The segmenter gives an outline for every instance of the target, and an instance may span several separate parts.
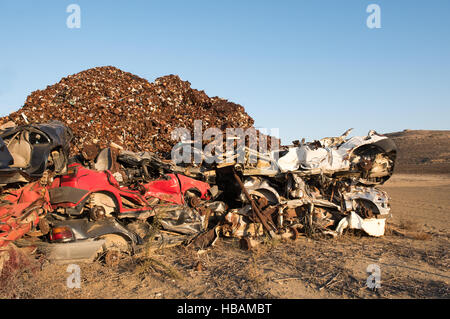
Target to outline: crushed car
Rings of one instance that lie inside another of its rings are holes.
[[[237,159],[243,168],[244,174],[248,176],[252,175],[273,176],[289,173],[306,176],[320,174],[335,178],[348,178],[369,186],[382,184],[388,180],[394,171],[397,149],[393,140],[372,130],[365,136],[357,136],[347,139],[346,138],[352,129],[350,129],[338,137],[327,137],[315,142],[295,141],[293,146],[283,146],[276,150],[266,153],[260,153],[245,146],[243,155],[237,155],[228,159]]]
[[[195,196],[207,200],[211,197],[209,184],[178,174],[167,174],[163,178],[143,184],[138,184],[131,187],[120,186],[110,171],[99,171],[88,169],[76,163],[69,165],[68,174],[57,177],[49,187],[50,198],[53,208],[62,215],[73,216],[88,216],[93,220],[105,217],[129,218],[146,219],[154,214],[153,207],[160,203],[169,203],[183,205],[190,196]]]
[[[211,213],[211,205],[208,201],[212,199],[211,188],[209,184],[179,174],[166,174],[162,178],[130,187],[120,186],[110,171],[92,170],[75,163],[68,166],[67,174],[55,178],[52,184],[48,186],[49,198],[52,209],[45,218],[50,226],[48,241],[53,245],[46,244],[40,245],[52,261],[69,262],[75,260],[91,260],[103,252],[108,263],[116,260],[118,252],[133,253],[151,231],[153,219],[157,215],[158,221],[165,230],[183,235],[195,235],[206,229]],[[172,236],[158,234],[159,244],[176,242],[180,243],[187,238],[180,237],[175,240]]]
[[[26,183],[34,181],[43,177],[44,174],[48,169],[56,174],[64,174],[68,162],[69,144],[73,136],[71,129],[62,123],[57,121],[43,124],[32,124],[8,127],[0,131],[0,186],[16,183]]]
[[[150,241],[154,247],[170,246],[184,244],[203,248],[214,244],[219,236],[240,238],[242,246],[249,250],[266,235],[275,238],[295,238],[320,234],[338,236],[348,229],[358,229],[371,236],[384,236],[386,219],[390,214],[389,195],[376,187],[390,178],[394,170],[397,150],[392,140],[371,130],[366,136],[347,137],[351,130],[338,137],[330,137],[308,143],[295,141],[292,145],[262,153],[244,146],[243,161],[238,159],[243,153],[227,154],[216,164],[180,166],[149,152],[134,153],[116,147],[100,149],[96,146],[68,159],[68,149],[72,134],[69,128],[56,121],[46,124],[36,124],[4,129],[0,134],[0,149],[1,153],[0,184],[7,187],[0,196],[0,247],[24,237],[38,239],[33,242],[50,261],[62,263],[103,259],[110,264],[116,263],[123,254],[134,254]]]
[[[9,243],[21,238],[26,234],[37,236],[43,235],[38,229],[40,228],[45,229],[45,224],[44,219],[46,215],[51,209],[49,194],[46,188],[42,186],[37,182],[33,182],[20,189],[12,189],[3,192],[0,197],[0,247],[6,246]]]
[[[49,225],[49,230],[45,240],[36,244],[40,252],[44,253],[49,261],[56,263],[89,262],[102,258],[107,264],[114,265],[122,255],[135,253],[143,243],[143,239],[137,234],[124,226],[116,220],[112,218],[102,220],[92,221],[87,219],[57,220],[50,217],[46,221]]]
[[[390,214],[389,198],[387,193],[374,186],[382,184],[390,178],[393,173],[396,156],[396,147],[393,141],[371,130],[367,136],[346,138],[350,130],[341,136],[308,143],[296,143],[292,146],[266,154],[262,154],[245,147],[245,163],[237,162],[238,155],[232,163],[222,163],[217,166],[215,178],[220,190],[224,191],[222,200],[231,204],[231,208],[222,226],[224,235],[244,238],[258,236],[262,230],[274,237],[286,237],[295,238],[301,234],[310,234],[314,231],[336,236],[343,233],[346,228],[361,229],[369,235],[378,237],[384,235],[385,221]],[[252,156],[257,161],[250,162]]]

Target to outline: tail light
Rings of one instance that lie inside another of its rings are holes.
[[[65,226],[61,226],[63,227],[58,227],[52,228],[49,234],[49,240],[55,242],[66,242],[71,241],[75,238],[72,231],[69,227]]]

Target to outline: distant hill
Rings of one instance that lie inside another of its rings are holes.
[[[384,134],[394,140],[398,148],[398,154],[395,172],[399,173],[436,174],[450,174],[450,130],[403,130],[405,131]]]

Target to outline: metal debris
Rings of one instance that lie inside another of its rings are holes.
[[[248,240],[247,236],[255,238],[261,234],[249,232],[253,223],[260,223],[262,227],[272,238],[298,238],[300,233],[312,236],[319,233],[335,236],[342,234],[345,228],[361,229],[371,236],[383,236],[385,227],[385,221],[390,212],[389,199],[387,193],[373,186],[382,184],[392,175],[396,156],[396,147],[391,140],[372,131],[365,137],[346,138],[351,129],[339,137],[323,139],[317,142],[299,144],[266,154],[255,154],[269,164],[256,166],[255,163],[227,163],[219,164],[216,169],[216,180],[222,191],[226,192],[224,198],[237,210],[225,217],[230,227],[223,227],[223,233]],[[247,158],[256,151],[245,148]]]
[[[170,134],[175,128],[184,127],[193,131],[195,119],[202,119],[204,128],[215,127],[223,130],[227,128],[251,128],[254,122],[242,106],[217,97],[208,97],[204,91],[192,89],[189,82],[183,81],[176,75],[170,75],[158,78],[152,83],[140,77],[113,67],[112,66],[94,68],[63,78],[59,83],[49,86],[45,89],[36,91],[29,96],[21,109],[0,120],[0,125],[11,120],[19,124],[26,124],[22,114],[32,123],[42,123],[57,119],[72,128],[74,135],[71,155],[77,154],[90,145],[97,144],[101,149],[110,146],[111,141],[129,151],[138,152],[147,151],[162,154],[170,153],[174,143]]]
[[[152,243],[151,250],[182,244],[204,250],[214,244],[220,236],[239,238],[241,249],[252,250],[266,234],[273,239],[297,239],[303,236],[313,237],[319,234],[338,236],[347,228],[359,229],[371,236],[382,236],[390,210],[388,194],[376,188],[391,177],[395,165],[396,147],[390,139],[371,130],[367,135],[348,138],[351,129],[337,137],[328,137],[314,142],[296,141],[291,145],[261,153],[244,145],[244,162],[237,162],[238,154],[230,154],[235,161],[225,161],[224,153],[219,157],[223,162],[176,165],[165,157],[177,142],[170,139],[172,130],[181,126],[193,130],[194,118],[202,119],[205,127],[217,127],[223,130],[229,127],[250,128],[254,123],[241,106],[216,97],[210,99],[204,92],[191,89],[190,84],[173,75],[156,79],[153,83],[112,67],[102,67],[88,70],[68,77],[42,91],[32,92],[22,109],[0,120],[0,174],[0,184],[5,187],[0,194],[0,247],[22,238],[41,238],[41,247],[54,261],[93,260],[101,253],[107,262],[116,264],[122,252],[133,253],[147,241]],[[20,149],[26,147],[33,164],[21,163]],[[22,177],[27,174],[39,180],[31,182],[29,178],[11,178],[11,169]],[[25,121],[36,124],[15,127],[12,121],[22,125]],[[31,153],[33,147],[42,151]]]

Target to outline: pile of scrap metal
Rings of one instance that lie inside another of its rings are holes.
[[[102,258],[109,263],[116,263],[122,253],[134,253],[144,247],[148,249],[184,244],[199,247],[211,246],[220,236],[240,238],[245,247],[250,248],[266,234],[274,238],[296,238],[302,235],[312,235],[319,232],[336,236],[346,228],[360,229],[372,236],[384,235],[385,220],[390,210],[387,194],[375,187],[385,182],[393,173],[397,148],[391,140],[372,131],[366,136],[347,139],[348,131],[340,137],[323,139],[312,143],[299,143],[263,154],[245,148],[244,161],[225,161],[215,165],[213,172],[210,165],[198,166],[178,166],[149,152],[135,153],[124,150],[113,143],[106,149],[86,149],[69,159],[68,152],[72,136],[71,129],[59,122],[44,123],[0,128],[0,248],[11,242],[35,246],[53,262],[69,262]]]
[[[311,235],[318,232],[335,236],[342,234],[345,228],[359,229],[371,236],[383,236],[385,229],[385,221],[390,211],[388,193],[374,187],[387,181],[393,173],[396,156],[396,147],[392,140],[373,131],[369,132],[367,136],[346,138],[351,129],[339,137],[326,138],[310,143],[295,141],[293,145],[263,155],[245,147],[242,161],[235,160],[222,163],[216,169],[216,182],[220,189],[226,191],[224,200],[229,204],[231,209],[225,217],[225,221],[220,230],[224,236],[241,237],[248,247],[263,231],[276,238],[296,238],[301,235]]]
[[[136,154],[123,151],[115,158],[111,149],[104,149],[91,161],[86,161],[83,154],[68,159],[68,149],[71,138],[71,130],[58,121],[45,124],[10,127],[0,132],[0,182],[3,186],[0,197],[0,248],[14,241],[24,245],[34,245],[52,261],[63,262],[90,260],[103,256],[108,263],[115,263],[121,254],[134,252],[150,240],[153,248],[178,244],[204,231],[217,212],[225,212],[224,203],[213,202],[218,189],[202,181],[177,173],[177,168],[146,154]],[[114,165],[120,174],[114,174],[110,171]],[[92,165],[82,166],[82,161]],[[125,176],[126,180],[115,178]]]
[[[147,182],[161,177],[168,173],[173,173],[182,174],[197,179],[205,181],[207,169],[201,167],[185,166],[176,165],[170,160],[162,159],[155,154],[147,151],[138,153],[125,150],[111,142],[111,146],[103,149],[95,148],[95,156],[87,155],[83,152],[73,158],[72,161],[82,164],[84,166],[100,171],[108,170],[112,172],[114,176],[121,185],[132,185]]]
[[[15,126],[12,122],[2,126],[0,132],[0,247],[4,247],[10,242],[17,240],[27,234],[31,236],[38,236],[43,234],[37,229],[46,230],[45,216],[51,209],[49,194],[46,185],[51,175],[64,174],[67,168],[69,143],[72,137],[72,131],[60,122],[50,122],[52,123],[20,126]]]

